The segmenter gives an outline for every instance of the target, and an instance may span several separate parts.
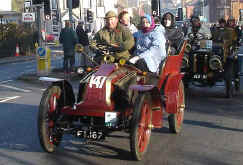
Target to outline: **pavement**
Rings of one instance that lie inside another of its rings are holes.
[[[40,74],[36,73],[30,73],[24,74],[18,77],[18,80],[21,80],[30,83],[40,83],[42,82],[38,79],[41,77],[45,77],[44,76],[56,78],[65,79],[64,74],[64,73],[63,69],[52,69],[48,74],[44,73]],[[2,65],[12,63],[27,61],[36,60],[36,56],[34,55],[30,56],[14,56],[2,58],[0,58],[0,65]],[[76,80],[81,77],[76,73],[73,73],[68,75],[70,81],[75,80]]]
[[[26,61],[35,60],[36,58],[36,56],[34,55],[30,56],[12,56],[8,57],[0,58],[0,65],[11,63],[18,62]]]

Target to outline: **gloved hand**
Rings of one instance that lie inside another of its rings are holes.
[[[136,56],[132,58],[128,61],[133,64],[134,64],[141,58],[138,56]]]

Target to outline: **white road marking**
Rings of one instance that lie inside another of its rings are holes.
[[[7,85],[0,84],[0,86],[11,89],[19,91],[28,93],[32,91],[31,90],[27,90],[15,87]]]
[[[0,103],[10,101],[8,100],[13,100],[21,97],[19,96],[14,96],[12,97],[0,98]]]
[[[4,81],[1,81],[0,84],[2,84],[13,81],[14,80],[8,80]]]

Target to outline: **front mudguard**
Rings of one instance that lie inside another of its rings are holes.
[[[151,100],[152,116],[152,124],[154,128],[161,128],[163,124],[162,123],[162,118],[163,113],[162,113],[164,108],[161,99],[161,95],[158,88],[156,86],[152,85],[132,85],[128,88],[130,89],[137,92],[142,93],[146,93],[150,95],[151,96]]]
[[[170,114],[173,114],[177,112],[178,106],[178,91],[180,82],[182,81],[183,75],[182,73],[177,73],[179,74],[171,74],[169,75],[164,88],[165,102],[165,111]]]
[[[41,76],[39,80],[46,82],[49,82],[50,84],[50,86],[56,86],[60,87],[61,91],[60,106],[61,107],[65,106],[69,106],[73,107],[73,106],[75,102],[75,97],[72,86],[67,80],[54,78],[42,77]]]

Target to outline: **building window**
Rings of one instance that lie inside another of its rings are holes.
[[[97,7],[104,7],[104,0],[97,0]]]
[[[51,1],[52,9],[57,9],[57,4],[58,6],[57,1],[58,0],[53,0]]]

